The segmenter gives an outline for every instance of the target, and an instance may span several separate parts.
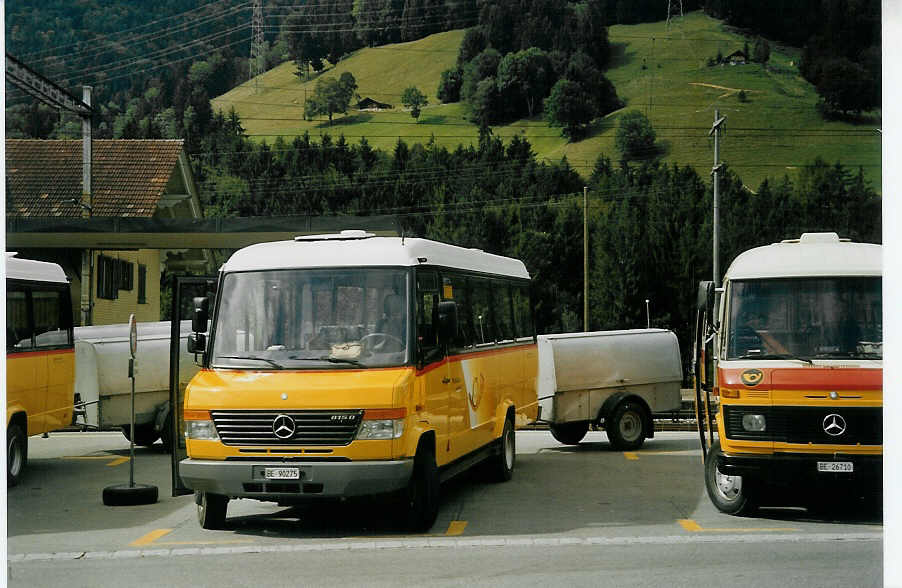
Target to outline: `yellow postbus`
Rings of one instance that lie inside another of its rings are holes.
[[[7,409],[6,428],[7,446],[7,486],[18,484],[26,465],[28,452],[27,437],[55,430],[71,424],[73,415],[75,362],[74,357],[72,309],[68,279],[59,265],[17,258],[13,252],[6,255],[6,388]]]
[[[180,462],[180,476],[195,493],[201,527],[221,528],[230,498],[247,498],[288,504],[326,497],[395,495],[406,528],[425,531],[434,523],[439,505],[440,483],[478,463],[497,481],[509,480],[515,464],[515,429],[537,418],[537,351],[530,300],[530,278],[522,261],[422,239],[377,237],[359,230],[343,232],[251,246],[237,252],[222,266],[209,329],[205,299],[197,299],[190,349],[204,352],[202,368],[186,389],[184,415],[188,458]]]
[[[741,514],[752,512],[766,496],[780,505],[801,499],[804,506],[820,509],[836,503],[834,488],[879,495],[882,483],[882,265],[880,245],[849,242],[833,233],[805,233],[802,237],[748,250],[736,257],[725,275],[723,289],[715,293],[710,282],[703,283],[699,293],[700,321],[695,368],[702,445],[708,450],[705,461],[706,488],[712,502],[722,513]],[[704,426],[714,416],[716,436]]]

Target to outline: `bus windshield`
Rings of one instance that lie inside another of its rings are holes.
[[[727,333],[727,359],[763,359],[792,358],[808,361],[815,359],[882,359],[882,294],[880,277],[828,277],[824,278],[789,278],[736,281],[730,282]]]
[[[408,362],[408,270],[393,268],[329,268],[232,273],[224,277],[216,322],[212,335],[211,367],[267,369],[312,369],[398,366]]]

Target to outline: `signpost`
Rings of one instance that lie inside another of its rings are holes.
[[[128,367],[128,374],[131,381],[131,397],[130,438],[129,481],[128,485],[120,484],[105,487],[103,491],[103,504],[111,506],[151,504],[157,502],[158,496],[158,489],[155,485],[139,484],[134,483],[134,468],[135,456],[134,452],[135,422],[135,377],[137,342],[137,328],[135,315],[131,314],[129,320],[129,347],[130,355]]]

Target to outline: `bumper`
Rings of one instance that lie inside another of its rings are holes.
[[[717,456],[717,468],[722,474],[753,478],[775,482],[793,483],[803,479],[840,483],[855,481],[880,483],[882,479],[882,471],[883,459],[882,455],[867,455],[832,453],[830,454],[783,454],[742,456],[722,454]],[[819,472],[817,466],[818,462],[852,462],[853,472]]]
[[[187,486],[193,490],[220,494],[235,498],[253,498],[263,500],[278,501],[292,498],[339,497],[349,497],[390,493],[404,488],[410,479],[413,469],[413,460],[342,462],[298,462],[201,460],[188,458],[179,462],[179,475]],[[300,478],[295,480],[266,480],[265,467],[299,467]]]

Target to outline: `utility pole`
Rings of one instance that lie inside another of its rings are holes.
[[[727,118],[719,116],[719,110],[715,109],[715,120],[708,136],[714,135],[714,165],[712,169],[713,181],[713,279],[715,287],[720,287],[719,254],[719,172],[722,167],[719,155],[719,134],[722,126]]]
[[[670,27],[672,16],[675,12],[675,5],[673,0],[668,0],[668,4],[666,24],[666,28]],[[679,4],[679,16],[682,17],[683,15],[683,7],[682,0],[677,0]]]
[[[583,332],[589,332],[589,186],[583,186]]]
[[[259,94],[259,76],[264,73],[265,67],[265,49],[264,30],[263,7],[263,0],[254,0],[253,4],[252,27],[252,36],[250,56],[250,76],[254,81],[254,90],[255,94]]]

